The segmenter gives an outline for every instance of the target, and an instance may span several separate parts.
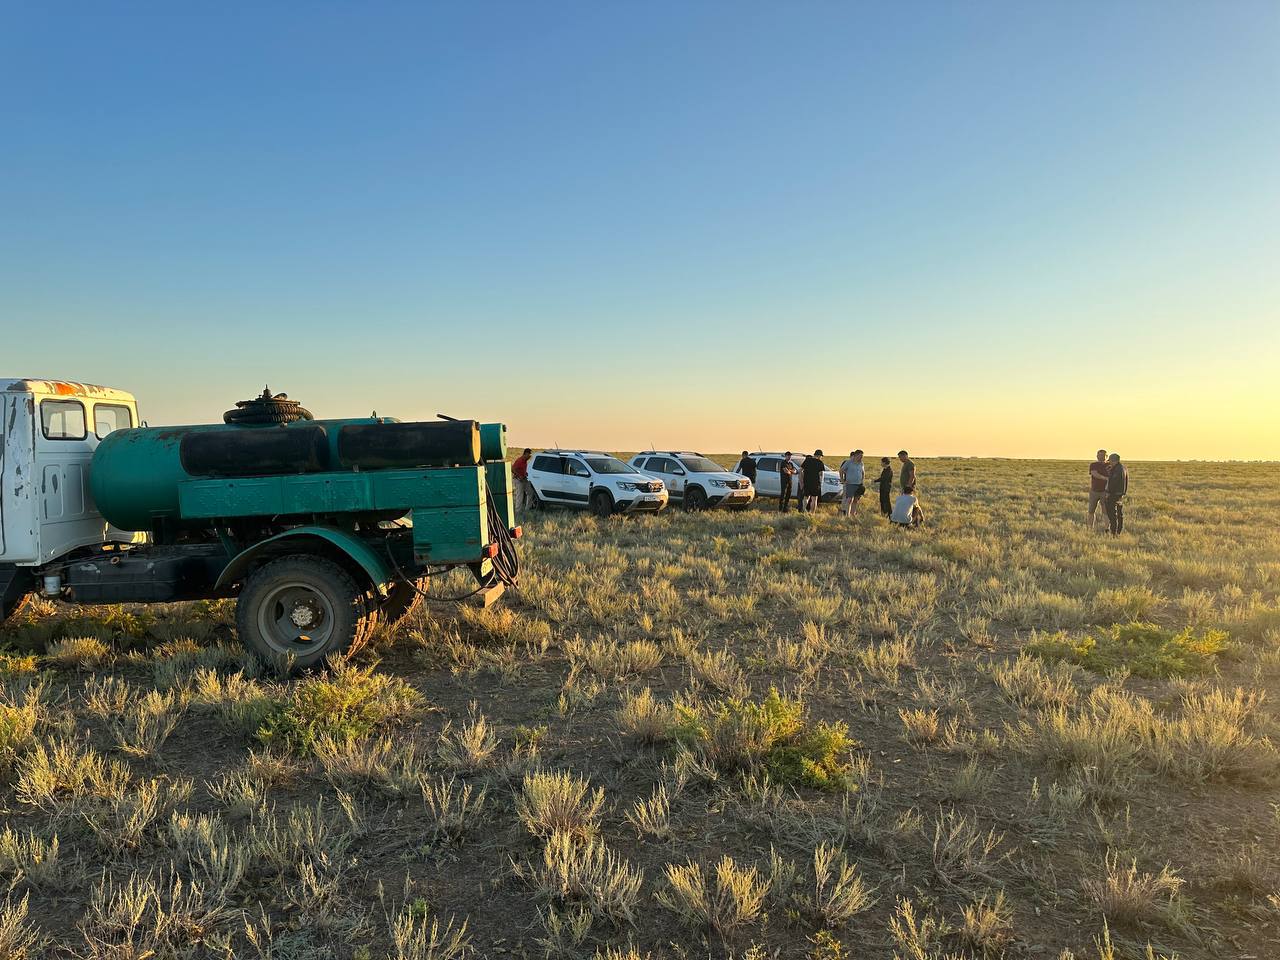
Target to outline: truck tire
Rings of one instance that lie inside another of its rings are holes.
[[[30,593],[23,593],[11,601],[6,601],[0,608],[0,627],[4,627],[9,623],[10,619],[15,617],[22,609],[26,604],[30,596]]]
[[[25,569],[10,565],[0,566],[0,626],[4,625],[21,610],[29,598],[31,589],[34,585],[33,579]]]
[[[364,591],[344,569],[329,559],[308,555],[288,555],[271,561],[254,571],[246,581],[237,603],[237,629],[242,642],[254,656],[277,671],[284,672],[317,666],[331,656],[353,651],[368,638],[375,620],[370,614]]]
[[[705,509],[707,505],[707,496],[704,490],[698,486],[690,486],[686,488],[683,499],[683,506],[686,511],[700,511]]]
[[[590,501],[591,512],[597,516],[604,517],[611,516],[614,511],[614,504],[611,496],[606,490],[598,489],[591,494]]]
[[[381,621],[390,627],[417,609],[423,601],[421,594],[428,591],[429,577],[422,577],[410,582],[396,581],[388,593],[388,597],[382,604],[378,611]]]

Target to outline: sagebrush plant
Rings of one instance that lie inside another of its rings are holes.
[[[799,783],[824,789],[842,789],[846,784],[851,765],[850,754],[856,745],[842,722],[808,722],[803,702],[772,689],[760,702],[736,698],[676,704],[676,738],[690,748],[698,751],[716,768],[726,771],[764,769],[782,783]]]
[[[531,835],[545,839],[558,835],[579,839],[589,838],[598,831],[600,813],[604,803],[604,791],[602,787],[592,791],[589,782],[568,771],[553,772],[535,772],[525,776],[520,790],[516,797],[516,813]]]
[[[1067,661],[1099,673],[1108,673],[1122,669],[1142,677],[1161,678],[1190,676],[1211,672],[1217,658],[1228,649],[1229,641],[1226,631],[1210,629],[1196,633],[1191,627],[1177,632],[1150,623],[1132,622],[1111,626],[1107,631],[1072,637],[1064,633],[1034,636],[1026,647],[1029,652],[1046,659]]]
[[[112,654],[111,648],[99,638],[94,636],[63,638],[49,645],[45,655],[46,661],[59,669],[86,671],[95,669],[109,659]]]
[[[1140,870],[1135,859],[1125,860],[1113,851],[1107,855],[1098,874],[1084,878],[1082,887],[1109,922],[1131,923],[1175,922],[1178,918],[1179,899],[1184,880],[1166,863],[1156,874]]]
[[[666,869],[666,886],[657,893],[658,902],[670,909],[682,921],[692,926],[708,928],[722,937],[757,918],[763,908],[769,888],[768,882],[754,865],[739,865],[733,858],[726,855],[719,860],[713,871],[709,872],[700,864],[690,861],[683,865],[669,864]]]
[[[393,723],[412,715],[422,704],[422,695],[398,677],[376,672],[376,663],[361,667],[348,663],[339,663],[327,674],[312,676],[296,684],[287,698],[275,705],[260,726],[257,736],[266,744],[278,744],[305,752],[311,750],[319,739],[349,741],[367,737]]]
[[[580,908],[596,918],[605,918],[616,924],[632,922],[643,882],[643,873],[598,839],[577,837],[566,832],[557,832],[550,835],[543,845],[541,863],[536,866],[516,865],[516,873],[529,881],[541,896],[559,905]]]
[[[10,770],[16,758],[34,743],[36,729],[45,713],[44,700],[46,687],[42,682],[20,683],[9,681],[0,690],[0,770]]]

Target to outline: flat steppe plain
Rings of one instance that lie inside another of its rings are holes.
[[[234,643],[230,602],[102,609],[32,605],[2,632],[0,719],[0,957],[785,957],[790,958],[1105,957],[1264,958],[1280,956],[1280,801],[1276,701],[1280,664],[1280,466],[1133,463],[1126,534],[1114,539],[1084,526],[1087,462],[917,460],[926,529],[890,529],[869,492],[857,516],[779,514],[767,500],[748,511],[607,518],[551,510],[524,519],[522,587],[488,610],[452,602],[426,603],[332,671],[282,682],[259,673]],[[430,589],[440,599],[467,589],[457,573]]]

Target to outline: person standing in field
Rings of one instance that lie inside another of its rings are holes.
[[[901,488],[904,493],[913,492],[916,485],[916,469],[914,464],[909,458],[906,450],[899,450],[898,457],[902,464],[902,468],[900,474],[900,484]]]
[[[750,480],[754,486],[757,475],[757,465],[755,460],[749,454],[745,449],[742,453],[742,457],[735,469],[737,473],[741,474]]]
[[[525,448],[520,456],[513,462],[511,470],[515,488],[515,508],[522,511],[532,507],[534,501],[532,485],[528,479],[528,465],[532,452],[530,448]]]
[[[792,451],[786,451],[778,467],[780,487],[779,512],[787,512],[792,494],[792,481],[799,469],[792,461]]]
[[[806,457],[801,466],[804,509],[807,512],[817,511],[820,500],[822,489],[822,478],[827,466],[822,459],[824,453],[819,449],[812,455]]]
[[[851,517],[855,515],[859,499],[865,494],[863,457],[865,453],[860,449],[852,451],[848,459],[842,463],[839,471],[843,489],[842,509],[845,515]]]
[[[1119,454],[1113,453],[1109,455],[1109,468],[1104,505],[1109,524],[1110,535],[1118,535],[1123,532],[1124,524],[1123,499],[1128,493],[1128,478],[1127,469],[1120,461]]]
[[[883,515],[887,517],[891,515],[892,509],[891,499],[893,479],[893,473],[890,458],[886,456],[881,458],[882,469],[877,481],[879,489],[880,510]]]
[[[1110,467],[1107,461],[1107,450],[1098,450],[1095,461],[1091,463],[1089,468],[1090,482],[1090,488],[1087,511],[1087,525],[1092,529],[1096,528],[1098,507],[1104,502],[1106,495],[1108,478]]]

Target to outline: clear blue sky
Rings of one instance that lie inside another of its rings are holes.
[[[204,421],[269,380],[324,415],[449,413],[507,420],[517,441],[633,448],[651,442],[728,451],[752,445],[911,450],[921,454],[1090,455],[1099,444],[1139,457],[1280,457],[1280,2],[856,3],[0,3],[0,374],[82,378],[135,391],[152,422]]]

